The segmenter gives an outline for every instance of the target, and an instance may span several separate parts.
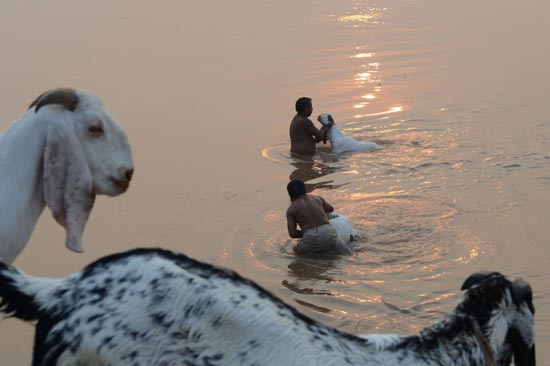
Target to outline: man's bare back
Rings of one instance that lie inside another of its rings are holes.
[[[329,224],[329,222],[326,214],[333,211],[334,209],[331,205],[326,202],[322,197],[310,194],[305,194],[291,202],[291,203],[286,212],[289,235],[293,238],[300,238],[306,230],[322,225]],[[296,229],[299,224],[300,230]]]
[[[326,214],[331,212],[335,209],[322,198],[322,197],[306,193],[306,188],[304,182],[299,180],[293,180],[288,183],[287,188],[291,201],[286,213],[289,236],[295,238],[300,238],[299,244],[293,247],[294,252],[299,255],[313,256],[324,255],[347,255],[352,253],[344,242],[339,237],[334,227],[330,224]],[[299,226],[300,230],[296,227]]]

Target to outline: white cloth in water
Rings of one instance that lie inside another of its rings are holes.
[[[318,226],[305,231],[298,245],[293,248],[295,252],[300,255],[348,255],[352,253],[347,246],[338,236],[337,232],[331,224],[326,224],[324,225]]]

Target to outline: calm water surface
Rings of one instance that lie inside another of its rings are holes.
[[[292,2],[167,2],[162,5],[139,2],[77,4],[67,1],[25,4],[11,0],[0,5],[0,44],[6,51],[0,72],[2,107],[0,128],[17,118],[32,99],[46,88],[67,85],[95,91],[130,133],[137,173],[129,193],[115,199],[99,198],[84,238],[87,252],[79,256],[63,249],[63,232],[45,212],[26,251],[15,264],[36,276],[64,276],[100,256],[139,246],[162,246],[231,268],[258,282],[304,313],[324,323],[352,333],[387,332],[412,333],[436,320],[459,300],[462,281],[476,270],[497,270],[512,277],[523,276],[535,289],[538,362],[543,365],[550,360],[550,308],[548,288],[550,193],[550,80],[547,14],[550,6],[542,2],[519,2],[362,1],[308,1]],[[300,178],[352,220],[359,234],[353,256],[330,261],[294,258],[284,216],[288,201],[285,188],[289,178]],[[332,113],[341,131],[357,139],[377,142],[382,148],[374,152],[335,155],[324,145],[311,162],[294,159],[289,155],[288,128],[295,99],[301,96],[313,97],[315,113]],[[33,327],[8,319],[0,324],[0,354],[5,365],[30,363]]]

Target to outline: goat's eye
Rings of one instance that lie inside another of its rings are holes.
[[[96,137],[100,137],[104,132],[102,126],[98,125],[96,126],[91,126],[88,128],[88,132],[93,136]]]

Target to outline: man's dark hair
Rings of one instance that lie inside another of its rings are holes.
[[[295,108],[298,113],[305,111],[312,103],[312,99],[307,97],[300,97],[296,102]]]
[[[306,194],[306,188],[304,182],[300,180],[293,180],[288,183],[287,188],[288,193],[292,201],[293,200],[294,200],[305,194]]]

